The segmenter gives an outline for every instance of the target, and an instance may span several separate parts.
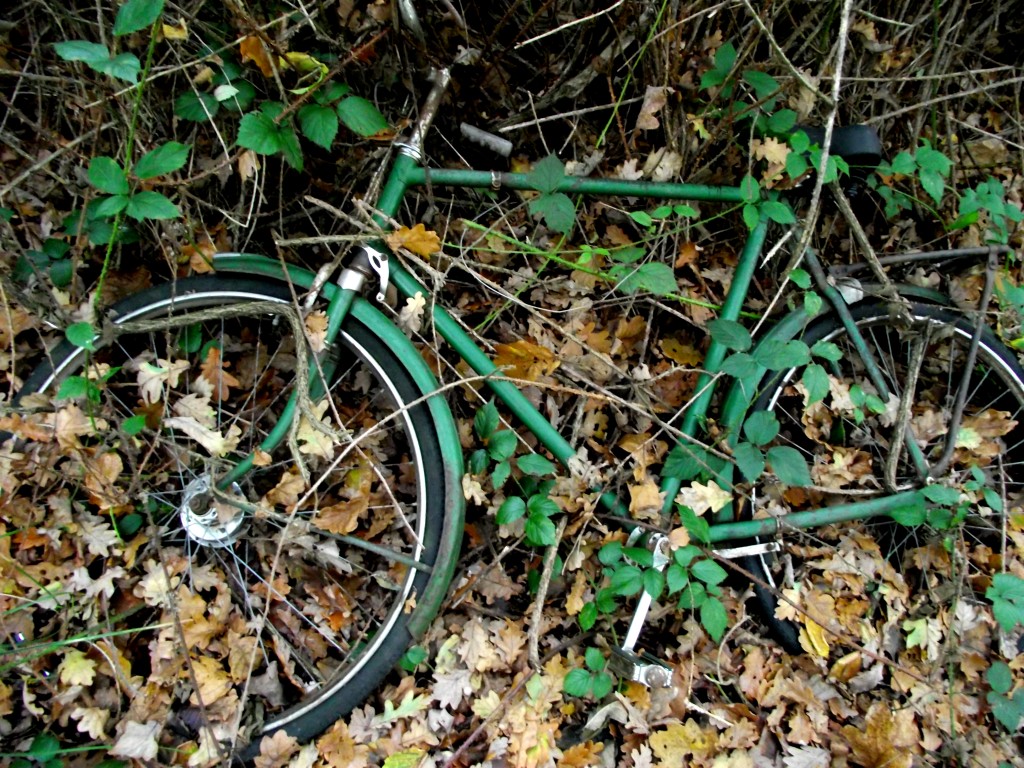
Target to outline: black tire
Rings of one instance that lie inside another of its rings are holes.
[[[1024,368],[988,328],[983,328],[960,433],[964,436],[941,482],[959,489],[976,481],[973,470],[1004,499],[1004,514],[991,510],[979,489],[962,519],[946,522],[941,516],[911,527],[900,525],[889,515],[807,531],[786,530],[779,539],[782,551],[747,557],[742,564],[761,582],[754,586],[758,611],[782,647],[795,654],[807,649],[811,639],[807,633],[808,612],[837,623],[862,642],[892,642],[881,636],[893,623],[937,615],[955,600],[964,600],[974,609],[992,611],[982,596],[993,575],[1001,569],[1024,573],[1020,555],[1004,532],[1005,521],[1020,514],[1024,498]],[[825,400],[807,409],[799,387],[803,366],[769,376],[752,409],[773,411],[781,425],[775,444],[795,447],[807,458],[816,485],[838,487],[830,493],[785,488],[767,481],[754,485],[744,506],[748,512],[792,512],[884,495],[885,489],[878,486],[892,433],[890,417],[861,406],[861,422],[844,389],[858,383],[868,394],[874,391],[839,319],[831,314],[810,324],[802,338],[810,347],[822,340],[837,344],[844,355],[838,362],[825,364],[834,386]],[[948,424],[955,391],[959,386],[973,327],[962,315],[938,306],[911,306],[912,326],[906,327],[884,303],[869,301],[852,307],[853,315],[896,398],[905,390],[911,339],[927,329],[929,334],[909,424],[930,465],[942,454],[944,423]],[[903,447],[895,475],[899,489],[922,487]],[[851,649],[830,635],[833,656]]]
[[[291,325],[285,315],[244,309],[253,302],[293,303],[287,285],[255,279],[210,276],[154,287],[115,304],[106,315],[114,326],[147,321],[153,327],[103,335],[92,354],[63,341],[28,378],[16,401],[23,410],[51,409],[80,419],[64,442],[63,474],[85,476],[74,501],[86,519],[116,519],[126,542],[136,547],[129,563],[98,557],[89,569],[121,568],[115,595],[100,605],[97,620],[109,630],[129,676],[142,675],[147,696],[164,696],[162,746],[215,738],[222,756],[252,758],[262,737],[282,728],[302,741],[315,736],[364,700],[412,643],[407,611],[430,581],[444,530],[448,493],[437,431],[421,391],[400,358],[368,328],[350,315],[324,361],[335,368],[323,418],[337,432],[332,439],[303,422],[295,443],[319,486],[309,492],[286,441],[225,491],[218,501],[205,486],[250,452],[276,424],[295,382],[298,358]],[[82,391],[85,371],[114,374],[85,387],[92,394],[74,402],[53,398],[59,392]],[[126,418],[142,415],[145,425],[137,435],[124,427]],[[208,316],[233,305],[239,312],[214,319]]]

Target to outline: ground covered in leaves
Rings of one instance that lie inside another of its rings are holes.
[[[212,765],[247,696],[272,703],[282,695],[275,674],[249,678],[245,621],[229,611],[230,589],[211,571],[195,576],[181,549],[148,563],[152,533],[136,510],[137,478],[116,452],[88,442],[96,417],[72,402],[33,416],[10,406],[14,394],[64,328],[91,320],[93,302],[108,304],[156,283],[210,271],[211,253],[258,251],[315,270],[375,230],[365,203],[393,138],[407,127],[426,91],[425,69],[459,60],[427,151],[437,165],[528,171],[556,153],[569,173],[735,185],[748,171],[767,186],[781,185],[791,149],[753,126],[753,116],[791,110],[802,125],[823,122],[835,78],[841,78],[838,122],[874,124],[890,158],[926,145],[951,158],[934,193],[936,165],[894,170],[852,199],[859,220],[880,253],[982,243],[988,221],[958,221],[957,195],[990,177],[1018,204],[1024,189],[1020,3],[940,4],[811,2],[569,2],[419,3],[424,37],[398,24],[394,4],[381,1],[168,3],[154,29],[117,33],[114,7],[26,0],[0,11],[0,271],[0,428],[18,435],[0,455],[0,760],[51,765]],[[741,207],[705,204],[658,212],[636,200],[553,201],[554,197],[430,188],[406,204],[392,246],[558,429],[581,448],[579,472],[544,486],[558,513],[503,521],[507,492],[494,461],[473,467],[462,483],[469,507],[456,576],[439,616],[379,690],[316,739],[301,743],[281,732],[261,744],[258,766],[727,767],[1022,765],[1019,734],[994,712],[1024,686],[1024,656],[983,606],[950,598],[965,581],[981,594],[999,569],[1024,576],[1020,558],[973,548],[968,578],[940,541],[911,547],[899,569],[855,528],[825,531],[805,547],[825,586],[805,597],[786,591],[781,611],[802,624],[802,653],[786,653],[753,613],[743,570],[726,561],[707,581],[719,585],[729,629],[715,639],[699,615],[665,600],[655,606],[640,644],[672,665],[672,689],[649,689],[607,677],[604,657],[625,631],[633,600],[593,610],[608,573],[600,552],[627,536],[597,502],[595,484],[618,491],[636,522],[672,533],[679,549],[689,536],[678,520],[661,521],[658,482],[680,410],[692,397],[711,322],[729,286],[746,228]],[[258,378],[251,329],[238,327],[229,345],[186,361],[138,359],[131,371],[140,430],[159,417],[167,389],[199,381],[174,404],[174,423],[216,457],[234,449],[244,434],[214,431],[206,410],[259,384],[268,400],[287,386],[279,375]],[[433,337],[423,296],[389,308],[447,385],[467,457],[487,448],[497,427],[479,427],[487,390]],[[323,494],[316,525],[385,542],[395,521],[372,518],[370,480],[352,472]],[[866,448],[814,469],[821,493],[878,487],[879,468]],[[899,279],[977,302],[983,280],[975,264],[909,269]],[[759,268],[744,314],[751,324],[799,299],[778,293],[784,252]],[[301,596],[323,621],[345,624],[345,598],[293,569],[275,589]],[[836,263],[858,260],[849,223],[827,202],[820,211],[816,247]],[[260,490],[265,509],[294,511],[312,481],[265,458],[274,474]],[[295,439],[315,478],[335,448],[306,418]],[[683,503],[700,516],[720,509],[734,494],[708,481],[687,487]],[[109,631],[108,617],[142,611],[152,623],[143,645]],[[461,137],[462,120],[515,142],[507,160]],[[129,190],[120,158],[171,146]],[[192,699],[184,692],[173,622],[179,621],[193,654]],[[823,434],[850,392],[832,391],[831,408],[808,412],[806,427]],[[990,442],[968,448],[980,456],[1013,427],[995,414],[975,430]],[[176,619],[157,609],[186,572],[201,591],[180,594]],[[143,99],[133,99],[131,64],[122,54],[152,66]],[[1006,344],[1021,339],[1019,319],[1010,312],[991,315]],[[1000,701],[988,671],[998,659],[1013,673]],[[839,23],[851,22],[844,67],[835,71]],[[109,223],[122,210],[131,234],[110,247]],[[303,318],[313,351],[326,326],[322,313]],[[1000,279],[1008,296],[1020,283],[1019,264],[1008,259]],[[298,366],[295,343],[283,337],[278,372]],[[106,53],[53,47],[76,39],[109,46]],[[339,117],[304,107],[322,107],[328,79]],[[1014,550],[1024,545],[1020,519],[1010,522]],[[300,676],[281,658],[286,681],[300,688]],[[789,508],[813,506],[806,496],[786,495]],[[529,542],[556,536],[557,552]],[[526,455],[535,442],[525,435],[515,452]],[[731,72],[752,72],[727,91]],[[278,131],[295,113],[297,133]],[[826,630],[806,615],[835,618]]]

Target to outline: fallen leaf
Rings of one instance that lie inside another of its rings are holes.
[[[649,130],[658,128],[661,124],[655,115],[666,105],[668,95],[676,92],[673,88],[665,86],[647,86],[642,105],[635,124],[636,130]]]
[[[702,515],[709,510],[713,513],[717,512],[728,504],[732,502],[733,498],[731,492],[723,489],[714,481],[710,480],[706,485],[695,481],[680,491],[676,498],[676,502],[691,509],[696,515]]]
[[[74,685],[91,686],[96,674],[96,662],[90,659],[82,652],[76,649],[70,649],[65,653],[64,658],[59,667],[59,677],[61,682],[67,685]]]
[[[394,251],[403,248],[419,256],[426,258],[441,250],[441,241],[436,232],[426,229],[422,223],[418,223],[412,228],[403,226],[385,236],[385,240],[390,248]]]
[[[542,376],[549,375],[560,366],[560,361],[552,351],[524,339],[520,339],[512,343],[496,345],[494,361],[506,376],[515,379],[530,381],[536,381]]]
[[[418,292],[413,296],[407,298],[405,303],[399,314],[399,325],[405,330],[413,334],[417,333],[422,329],[424,314],[427,302],[422,292]]]
[[[133,721],[125,721],[122,735],[109,750],[110,755],[147,761],[156,759],[158,752],[157,736],[162,728],[161,723],[154,721],[148,721],[144,723]]]
[[[257,36],[247,36],[240,41],[239,46],[241,58],[243,64],[248,61],[252,61],[258,66],[264,77],[271,78],[274,73],[274,69],[272,61],[263,41]]]
[[[231,424],[225,436],[216,430],[204,426],[191,417],[170,417],[164,421],[164,426],[169,429],[177,429],[201,445],[214,457],[223,457],[236,448],[242,435],[240,427],[236,424]]]
[[[260,743],[260,753],[254,760],[255,768],[281,768],[288,764],[290,758],[299,748],[298,740],[290,736],[283,730],[278,730],[271,736],[264,737]]]
[[[239,388],[241,384],[238,379],[225,370],[228,364],[222,361],[220,348],[212,344],[208,349],[206,357],[201,366],[200,378],[204,379],[214,387],[214,397],[219,400],[226,399],[229,395],[229,387]]]

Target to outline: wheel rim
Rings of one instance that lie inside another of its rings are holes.
[[[79,452],[87,479],[97,463],[105,464],[111,490],[128,474],[135,478],[132,492],[144,509],[146,542],[138,547],[137,565],[122,577],[124,599],[108,607],[125,639],[117,648],[123,658],[188,706],[170,717],[181,722],[196,706],[205,709],[211,738],[233,742],[235,719],[243,718],[243,739],[295,723],[359,674],[389,636],[430,569],[433,555],[426,539],[426,488],[417,427],[410,410],[393,406],[410,398],[356,338],[343,332],[344,353],[331,392],[334,404],[317,413],[347,440],[342,447],[321,435],[307,417],[300,425],[297,444],[321,486],[310,494],[297,480],[287,489],[288,447],[275,451],[257,471],[222,490],[215,490],[235,454],[251,451],[271,427],[290,391],[282,380],[295,372],[294,344],[289,355],[287,325],[271,317],[218,319],[216,354],[203,347],[183,352],[180,330],[120,338],[90,358],[90,368],[97,369],[119,357],[134,361],[99,387],[101,398],[86,409],[112,426],[159,403],[162,417],[132,440],[80,436]],[[259,293],[223,292],[161,300],[118,317],[118,323],[161,317],[165,312],[273,298]],[[220,373],[203,386],[217,415],[199,431],[192,406],[204,366],[215,356]],[[65,359],[42,384],[51,390],[86,363],[82,351]],[[134,512],[93,485],[91,503],[119,519]],[[173,372],[163,375],[159,395],[140,398],[146,373],[155,368]],[[190,648],[188,655],[154,652],[154,648]],[[228,451],[213,450],[221,440],[233,444]]]

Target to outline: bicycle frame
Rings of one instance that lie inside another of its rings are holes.
[[[400,145],[377,202],[377,223],[383,228],[398,212],[407,192],[416,188],[446,187],[538,191],[525,174],[426,167],[420,164],[422,141],[443,94],[446,79],[442,78],[433,88],[409,142]],[[563,466],[569,467],[576,450],[523,395],[445,309],[434,303],[432,309],[433,328],[476,373],[483,377],[491,391]],[[916,489],[851,503],[795,513],[778,518],[734,522],[731,505],[720,511],[710,529],[710,543],[771,537],[784,527],[804,529],[870,517],[908,506],[917,496]],[[626,196],[654,200],[677,200],[741,204],[750,200],[742,188],[598,178],[564,177],[556,191],[578,196]],[[324,285],[323,293],[328,300],[328,344],[335,338],[347,314],[353,312],[401,335],[395,326],[358,294],[370,272],[347,269],[336,285]],[[676,450],[698,437],[721,375],[717,373],[729,350],[712,337],[695,390],[697,394],[681,414]],[[862,357],[868,377],[885,400],[889,389],[840,292],[828,280],[823,266],[810,248],[805,251],[804,262],[831,308],[838,315]],[[765,248],[769,220],[763,217],[749,234],[740,256],[718,317],[738,321],[752,280]],[[767,370],[762,368],[752,376],[734,383],[720,411],[719,421],[734,446],[747,411]],[[390,283],[404,298],[431,294],[397,259],[390,258],[384,243],[376,239],[362,248],[381,261],[373,268],[383,288]],[[282,266],[274,260],[247,254],[222,254],[214,258],[218,270],[248,272],[282,279]],[[811,318],[800,308],[777,322],[760,341],[796,338]],[[643,595],[622,650],[635,673],[649,662],[631,653],[650,599]],[[285,277],[299,287],[308,288],[314,284],[314,275],[300,267],[288,267]],[[666,512],[670,511],[683,482],[675,478],[662,478]],[[449,443],[445,459],[461,468],[462,456],[457,439]],[[286,436],[288,419],[282,417],[283,429],[268,438],[262,449],[269,451]],[[626,509],[613,493],[605,492],[600,498],[607,507],[624,514]],[[904,441],[919,470],[923,461],[919,447],[910,438]],[[224,482],[229,482],[248,470],[249,462],[244,460]],[[725,488],[732,484],[732,466],[717,481]],[[767,544],[733,550],[735,557]]]

